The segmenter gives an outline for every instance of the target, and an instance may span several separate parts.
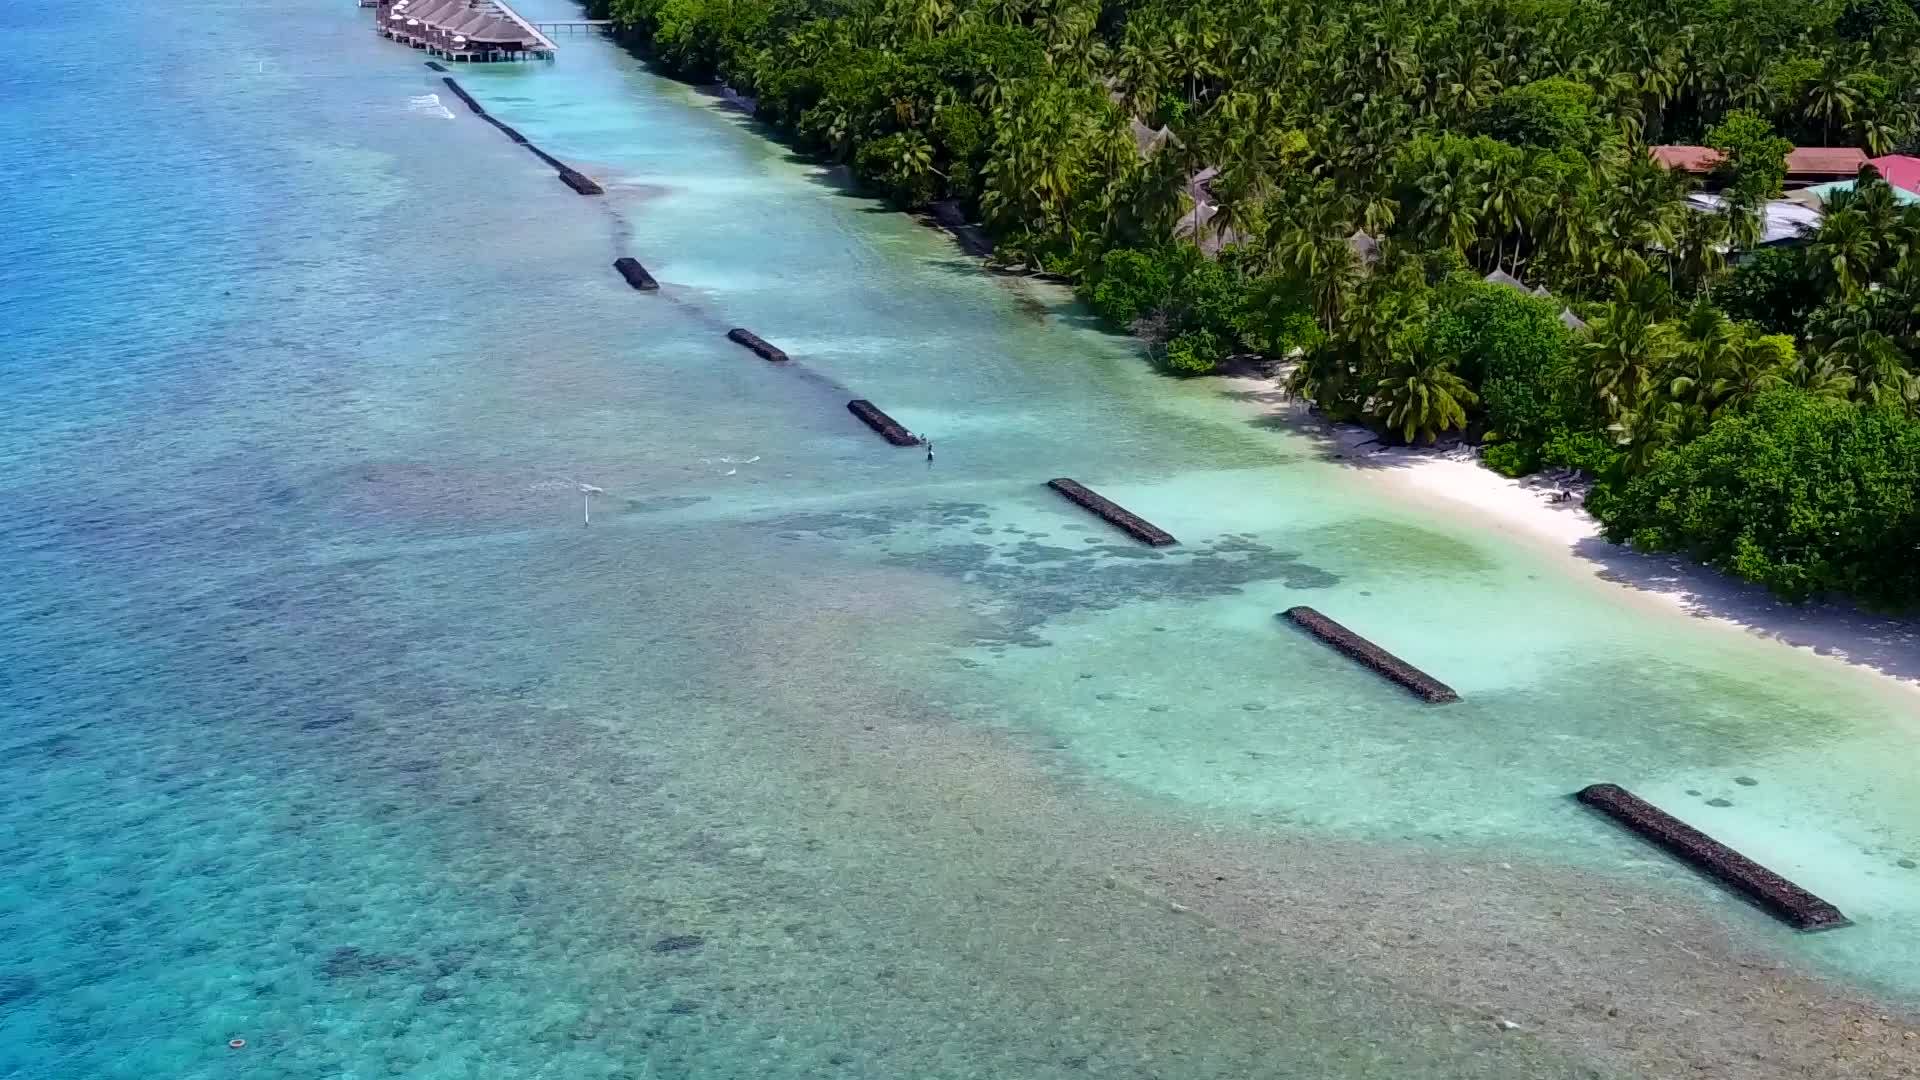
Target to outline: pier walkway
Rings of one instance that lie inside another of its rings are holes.
[[[577,32],[612,34],[614,29],[614,22],[610,20],[590,20],[554,21],[542,21],[531,24],[537,29],[548,34],[560,32],[572,33]]]

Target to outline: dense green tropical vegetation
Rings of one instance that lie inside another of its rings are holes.
[[[992,235],[1000,261],[1071,278],[1102,316],[1145,337],[1168,372],[1204,375],[1239,354],[1291,360],[1291,385],[1331,418],[1371,424],[1390,440],[1431,441],[1454,431],[1484,445],[1487,464],[1511,474],[1567,465],[1597,479],[1590,505],[1617,539],[1693,554],[1797,597],[1835,589],[1889,605],[1920,601],[1913,492],[1920,479],[1920,216],[1874,176],[1834,198],[1817,233],[1800,246],[1761,248],[1763,204],[1779,194],[1792,145],[1857,145],[1875,154],[1909,150],[1920,132],[1920,18],[1906,0],[1235,0],[587,0],[678,76],[721,80],[757,102],[757,116],[907,210],[949,200]],[[1696,180],[1650,160],[1650,143],[1705,143],[1724,152],[1711,212],[1688,206]]]

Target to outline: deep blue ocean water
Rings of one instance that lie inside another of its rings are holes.
[[[421,64],[340,0],[189,0],[157,11],[51,3],[0,8],[0,387],[0,1077],[1576,1076],[1618,1064],[1585,1044],[1492,1033],[1458,989],[1458,956],[1373,960],[1338,913],[1373,904],[1383,925],[1487,859],[1523,872],[1433,923],[1443,941],[1509,936],[1534,951],[1510,975],[1471,983],[1508,1011],[1640,946],[1525,930],[1568,906],[1661,905],[1718,936],[1699,969],[1647,967],[1650,1001],[1748,961],[1894,1000],[1912,995],[1920,799],[1903,780],[1908,700],[1838,666],[1622,604],[1521,547],[1389,499],[1207,385],[1164,382],[1053,289],[986,276],[938,236],[865,200],[601,40],[565,40],[557,63],[455,71],[498,114],[610,186],[587,201],[462,108]],[[1843,903],[1860,927],[1804,942],[1592,822],[1561,796],[1597,778],[1660,794]],[[1469,699],[1442,720],[1273,628],[1272,612],[1303,601],[1338,610],[1447,674]],[[1038,485],[1071,474],[1144,507],[1186,541],[1175,553],[1143,553],[1069,512]],[[843,411],[858,393],[936,438],[939,462],[887,450]],[[798,359],[774,370],[720,337],[728,325],[756,327]],[[638,253],[666,287],[639,297],[606,264]],[[1254,905],[1171,918],[1250,878]],[[1291,939],[1264,922],[1276,908],[1311,928]],[[581,483],[602,488],[583,527]]]

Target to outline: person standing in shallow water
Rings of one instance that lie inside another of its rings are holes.
[[[934,459],[933,445],[930,440],[922,438],[926,448],[926,459],[928,463],[932,463]]]

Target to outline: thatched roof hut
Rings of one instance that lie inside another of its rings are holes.
[[[1380,242],[1362,230],[1357,230],[1347,238],[1347,245],[1359,263],[1364,267],[1370,268],[1379,261],[1381,250]]]
[[[1172,138],[1171,130],[1164,126],[1156,129],[1149,127],[1136,116],[1129,120],[1129,129],[1134,141],[1137,154],[1141,160],[1150,159],[1170,142]]]
[[[1523,293],[1530,292],[1523,282],[1502,270],[1498,269],[1484,276],[1483,281],[1489,284],[1499,285],[1511,288]]]

